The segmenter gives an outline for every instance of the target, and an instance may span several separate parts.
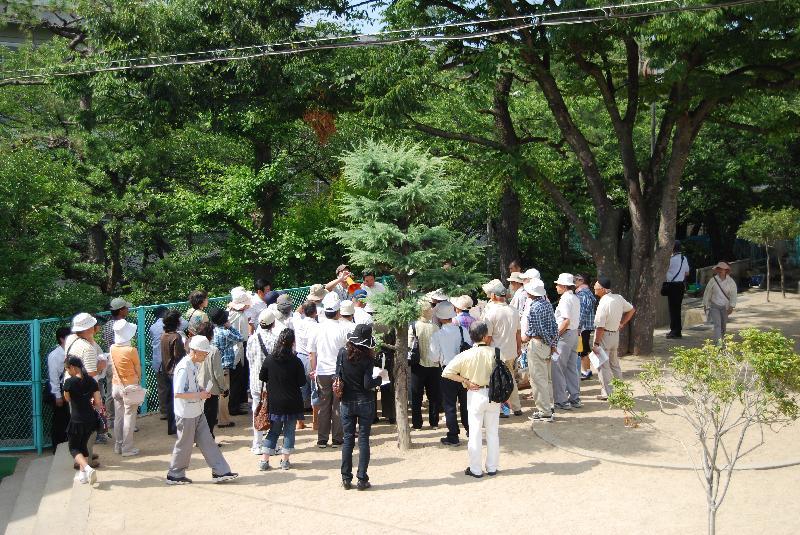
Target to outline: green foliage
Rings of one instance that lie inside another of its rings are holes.
[[[445,208],[454,195],[454,183],[444,172],[444,162],[413,145],[397,145],[368,141],[359,148],[343,156],[344,177],[352,191],[343,195],[342,224],[333,230],[334,235],[345,248],[351,263],[393,275],[399,286],[397,295],[384,295],[374,302],[379,315],[393,326],[405,325],[419,316],[416,298],[410,291],[423,292],[441,287],[451,292],[470,291],[480,283],[475,271],[480,248],[468,237],[443,225]],[[453,269],[445,270],[442,265],[448,260],[453,263]],[[383,310],[394,307],[395,311]]]

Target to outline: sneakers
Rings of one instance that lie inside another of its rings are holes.
[[[192,480],[184,476],[180,477],[176,477],[168,475],[166,477],[166,485],[182,485],[191,484]]]
[[[261,447],[260,446],[258,447],[252,447],[251,449],[251,453],[258,456],[262,455],[265,452],[263,452]]]
[[[238,478],[238,473],[229,472],[221,475],[212,474],[212,483],[223,483]]]
[[[480,475],[478,475],[474,474],[468,466],[465,470],[464,474],[468,476],[470,476],[474,478],[482,478],[483,476],[482,472]]]
[[[113,450],[115,454],[121,454],[122,452],[122,448],[121,444],[115,443],[114,446],[114,450]]]
[[[579,408],[583,407],[583,404],[579,399],[575,401],[571,401],[570,404],[572,408]]]
[[[501,412],[499,416],[501,418],[503,418],[506,419],[511,417],[507,414],[503,412]]]
[[[342,486],[344,489],[345,490],[349,490],[352,488],[352,484],[350,480],[344,480],[343,478],[342,482]]]
[[[590,379],[593,377],[593,373],[591,370],[587,370],[589,371],[583,372],[582,370],[580,380],[582,381]]]
[[[122,457],[132,457],[138,455],[141,451],[137,448],[132,448],[132,449],[126,452],[122,452]]]
[[[494,471],[488,471],[487,474],[489,476],[496,476],[499,471],[500,470],[496,470]]]
[[[282,459],[279,464],[281,469],[284,470],[288,470],[291,468],[291,464],[289,460],[286,460]]]
[[[601,394],[596,396],[596,399],[602,401],[607,401],[608,399],[608,397],[604,395]]]
[[[524,413],[523,412],[522,410],[518,410],[513,412],[514,416],[520,416]]]
[[[268,461],[261,460],[259,463],[259,470],[262,471],[267,471],[271,468]]]
[[[343,442],[337,441],[332,441],[331,446],[333,448],[337,448],[341,446],[342,446]]]
[[[319,441],[317,443],[317,447],[321,449],[323,449],[327,448],[327,442]]]
[[[453,441],[446,437],[442,437],[440,440],[441,443],[448,446],[459,446],[461,442],[457,439]]]
[[[96,470],[92,468],[89,466],[87,466],[84,471],[85,477],[88,483],[92,484],[96,483],[97,479]]]
[[[552,422],[553,420],[553,414],[547,415],[540,411],[536,411],[531,415],[530,420],[535,422],[538,421],[543,421]]]
[[[75,476],[74,480],[82,484],[86,484],[88,481],[86,477],[86,474],[82,471],[78,471]]]
[[[571,404],[567,402],[568,403],[562,403],[556,404],[555,408],[559,410],[572,410],[572,408]]]
[[[359,479],[356,486],[358,491],[363,491],[369,489],[371,486],[370,482],[366,480],[363,480]]]

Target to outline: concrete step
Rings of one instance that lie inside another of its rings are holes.
[[[53,455],[46,454],[32,460],[26,470],[5,533],[9,535],[26,535],[35,533],[35,526],[40,502],[44,493],[53,459]]]
[[[67,443],[61,443],[58,447],[50,468],[43,495],[39,506],[33,533],[84,533],[88,514],[88,498],[90,491],[89,485],[82,485],[74,480],[76,472],[73,467],[74,460],[69,454]]]
[[[33,457],[28,455],[24,455],[19,457],[13,474],[4,478],[0,482],[0,533],[4,533],[11,518],[25,475],[28,465]]]

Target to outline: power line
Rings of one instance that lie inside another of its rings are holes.
[[[76,65],[74,70],[70,70],[69,65],[53,72],[46,69],[29,69],[3,72],[0,82],[35,80],[47,77],[67,77],[105,72],[151,69],[167,66],[195,65],[276,56],[283,56],[343,48],[354,48],[392,45],[409,42],[448,41],[465,41],[512,33],[535,27],[593,23],[608,20],[650,17],[664,14],[702,11],[774,1],[770,0],[732,0],[716,4],[706,4],[695,6],[679,6],[640,12],[619,12],[620,9],[669,3],[676,3],[676,0],[645,0],[639,2],[560,11],[540,14],[477,20],[353,35],[331,37],[194,52],[138,57]],[[420,32],[525,20],[533,21],[513,26],[477,32],[454,34],[419,35]],[[571,18],[547,19],[560,16],[600,11],[604,14],[592,16],[579,15]],[[363,40],[367,38],[375,38],[409,33],[413,35],[385,39]],[[288,47],[282,50],[275,50],[281,47]],[[17,76],[6,75],[24,73]],[[233,53],[238,55],[224,55]]]

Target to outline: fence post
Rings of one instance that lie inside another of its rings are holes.
[[[145,327],[146,329],[146,321],[145,308],[141,306],[137,308],[137,347],[139,352],[141,375],[140,381],[143,388],[146,388],[147,384],[146,359],[147,345]],[[147,395],[145,398],[140,408],[140,413],[145,415],[148,411]]]
[[[38,454],[42,453],[43,447],[42,396],[40,346],[41,340],[40,321],[37,319],[31,321],[30,351],[32,380],[31,382],[32,396],[32,428],[34,444]]]

